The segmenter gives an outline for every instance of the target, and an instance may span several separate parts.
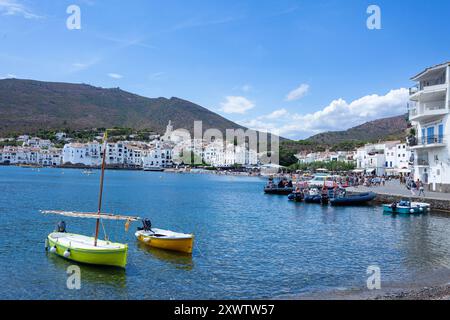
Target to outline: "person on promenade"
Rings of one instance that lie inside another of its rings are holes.
[[[413,180],[411,180],[411,194],[414,196],[416,196],[416,191],[418,187],[415,181]]]
[[[424,186],[424,185],[418,178],[417,183],[417,185],[419,189],[419,195],[418,193],[419,198],[421,196],[425,197]]]

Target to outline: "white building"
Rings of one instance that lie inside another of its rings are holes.
[[[415,128],[416,134],[416,139],[410,144],[411,148],[414,152],[414,178],[419,179],[430,185],[430,189],[434,191],[450,192],[450,142],[448,138],[450,134],[450,120],[449,113],[450,107],[449,103],[450,99],[450,62],[446,62],[426,69],[412,78],[418,85],[410,89],[409,118]]]
[[[158,141],[151,143],[120,141],[116,143],[108,143],[106,151],[106,164],[111,165],[115,165],[129,167],[142,167],[145,165],[156,166],[163,168],[171,167],[173,165],[172,158],[172,150],[169,145]],[[64,145],[62,160],[64,164],[80,165],[87,166],[100,166],[102,161],[103,153],[103,145],[97,142],[91,142],[86,144],[78,143],[72,143]]]
[[[169,144],[158,141],[152,144],[149,149],[143,151],[142,158],[142,166],[147,167],[168,168],[173,166],[172,153],[172,149]]]
[[[80,143],[70,143],[65,145],[63,149],[62,160],[63,164],[71,164],[75,165],[78,164],[86,166],[99,166],[101,163],[101,152],[102,146],[97,142],[92,142],[84,144]]]
[[[32,137],[34,138],[29,138],[24,141],[23,146],[35,147],[44,148],[49,148],[53,146],[52,142],[50,140],[42,139],[41,139],[37,137]]]
[[[410,149],[406,144],[399,141],[388,141],[375,144],[369,144],[357,149],[355,159],[356,157],[357,168],[364,170],[368,173],[373,173],[379,175],[398,175],[409,171],[410,165],[411,153]]]
[[[5,164],[17,165],[20,164],[34,165],[51,166],[56,166],[61,165],[61,150],[56,148],[46,149],[42,149],[35,147],[17,147],[5,146],[0,152],[0,163]]]
[[[202,152],[201,156],[204,162],[210,165],[217,167],[228,167],[236,165],[236,164],[244,166],[253,166],[258,164],[258,156],[256,150],[253,150],[247,146],[239,145],[235,146],[232,144],[227,144],[220,140],[217,140],[208,144],[203,144]]]

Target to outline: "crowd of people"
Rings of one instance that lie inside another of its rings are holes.
[[[388,181],[398,180],[400,184],[405,186],[410,191],[412,196],[425,196],[426,183],[425,183],[419,179],[415,180],[414,179],[411,174],[406,174],[398,176],[378,175],[373,174],[355,173],[350,173],[330,176],[327,180],[327,184],[331,184],[340,188],[364,186],[365,187],[374,187],[385,186]],[[306,176],[294,175],[287,179],[281,179],[277,186],[280,188],[298,186],[302,187],[304,183],[306,185],[308,180],[304,177]],[[273,181],[271,186],[274,186]]]

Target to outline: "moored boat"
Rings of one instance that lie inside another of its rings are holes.
[[[144,227],[138,229],[135,234],[136,238],[141,242],[147,245],[152,247],[166,250],[175,251],[191,254],[193,249],[194,235],[190,234],[180,233],[156,228],[152,228],[150,221],[146,219],[143,222]]]
[[[322,201],[322,197],[317,188],[311,188],[308,193],[305,195],[304,200],[307,203],[313,203],[320,204]]]
[[[158,166],[145,165],[143,168],[144,171],[146,171],[161,172],[165,170],[162,167]]]
[[[356,205],[363,205],[367,204],[372,201],[376,198],[376,194],[372,192],[367,192],[369,193],[363,193],[352,195],[345,195],[347,194],[338,195],[334,197],[329,200],[331,204],[331,205],[335,206]]]
[[[303,201],[304,197],[302,192],[300,191],[295,191],[288,195],[288,200],[296,202],[300,202]]]
[[[265,186],[264,191],[266,194],[279,195],[287,195],[291,194],[294,190],[294,188],[288,187],[281,188],[275,187],[266,187]]]
[[[411,202],[407,200],[404,200],[390,204],[384,204],[383,207],[383,211],[387,213],[398,214],[415,214],[424,213],[430,210],[430,205],[426,203]]]
[[[98,265],[104,265],[125,268],[127,260],[127,252],[128,248],[126,244],[115,243],[108,241],[98,240],[96,246],[94,245],[95,241],[94,237],[89,237],[81,235],[68,233],[55,232],[48,235],[46,246],[47,250],[64,258],[82,263]]]
[[[428,203],[416,202],[412,202],[411,205],[414,206],[419,206],[424,209],[422,210],[424,211],[431,211],[431,205]]]
[[[62,220],[58,225],[57,232],[50,233],[46,239],[46,249],[52,253],[67,259],[78,262],[97,265],[112,266],[125,268],[127,261],[127,254],[128,246],[125,244],[115,243],[108,240],[105,231],[105,240],[99,240],[99,227],[103,220],[126,220],[125,229],[128,230],[130,222],[140,220],[140,217],[124,216],[102,213],[102,204],[104,177],[106,162],[106,152],[103,152],[98,203],[98,211],[94,213],[88,213],[68,211],[47,210],[41,212],[45,214],[54,214],[68,217],[96,219],[95,237],[90,237],[66,232],[66,224]],[[104,136],[104,150],[106,150],[107,142],[107,130]]]

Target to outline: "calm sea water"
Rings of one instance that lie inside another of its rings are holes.
[[[196,245],[192,257],[148,248],[137,243],[134,237],[135,223],[126,234],[123,222],[104,222],[112,240],[129,243],[129,263],[125,271],[115,269],[81,265],[82,290],[68,290],[66,268],[73,263],[45,252],[44,240],[61,218],[56,216],[42,216],[39,209],[55,209],[85,211],[96,211],[99,174],[84,176],[80,170],[42,169],[38,170],[12,167],[0,167],[0,299],[192,299],[273,298],[341,288],[364,288],[367,276],[365,271],[370,264],[381,268],[383,283],[394,282],[407,283],[421,274],[450,269],[450,218],[444,215],[434,214],[413,217],[384,215],[380,207],[338,208],[289,203],[285,197],[267,196],[261,192],[265,181],[258,178],[242,178],[226,176],[173,174],[123,171],[106,171],[104,211],[150,217],[155,226],[182,232],[196,233]],[[90,220],[65,218],[70,232],[93,235],[95,222]]]

